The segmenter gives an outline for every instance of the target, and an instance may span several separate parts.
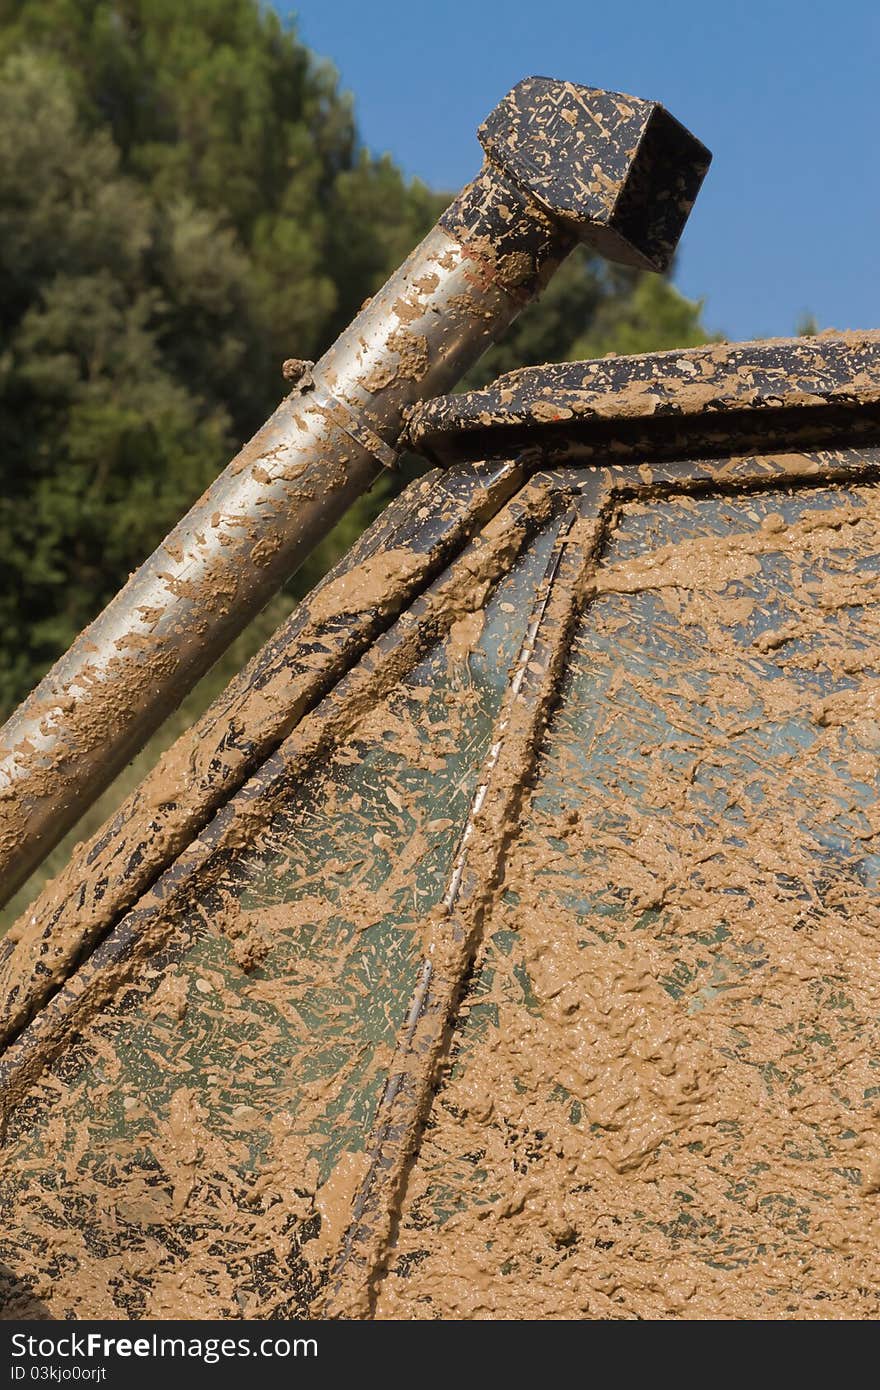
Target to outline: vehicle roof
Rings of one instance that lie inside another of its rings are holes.
[[[715,436],[727,447],[732,435],[760,432],[762,437],[777,424],[790,428],[792,413],[823,407],[824,428],[833,427],[843,417],[880,405],[880,332],[830,332],[804,338],[711,344],[701,348],[527,367],[502,376],[481,390],[427,400],[411,412],[407,433],[410,445],[433,461],[443,463],[492,456],[533,445],[567,454],[612,450],[614,457],[668,443],[677,450],[687,441],[710,444]]]

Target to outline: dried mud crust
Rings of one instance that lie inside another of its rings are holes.
[[[187,733],[183,734],[105,826],[89,840],[77,846],[66,869],[50,883],[0,943],[0,1040],[7,1041],[32,1015],[75,964],[186,847],[203,826],[326,691],[468,535],[494,513],[519,480],[518,469],[509,465],[461,476],[461,470],[441,478],[435,473],[415,484],[389,508]],[[401,547],[400,533],[410,538],[411,546]]]
[[[372,1272],[376,1317],[860,1317],[876,1315],[880,1208],[880,1091],[876,764],[880,741],[880,635],[877,489],[855,486],[626,503],[593,581],[503,880],[487,902],[482,945],[385,1260]],[[424,953],[445,927],[438,906],[553,534],[552,524],[503,583],[477,569],[458,596],[446,638],[347,732],[315,778],[282,797],[267,829],[248,819],[193,895],[167,899],[171,937],[131,984],[102,1006],[10,1116],[0,1168],[5,1220],[0,1249],[19,1303],[29,1296],[49,1317],[321,1315],[325,1275],[349,1225],[380,1097]]]
[[[187,902],[168,899],[169,942],[91,1020],[31,1089],[8,1123],[0,1174],[5,1218],[0,1257],[52,1317],[264,1317],[306,1313],[321,1285],[329,1258],[346,1228],[375,1109],[407,1000],[503,693],[507,669],[522,639],[522,615],[553,536],[540,537],[506,579],[507,562],[479,560],[492,551],[490,525],[482,541],[459,560],[459,579],[437,589],[458,606],[447,614],[448,635],[404,676],[388,697],[372,704],[307,785],[291,785],[268,825],[245,836],[211,875],[197,880]]]
[[[854,431],[876,417],[880,400],[880,333],[827,332],[808,339],[713,344],[701,348],[522,368],[502,376],[482,390],[427,400],[411,409],[406,430],[413,447],[437,461],[511,451],[520,440],[539,441],[557,456],[576,453],[598,459],[700,456],[701,450],[728,455],[738,434],[758,447],[772,447],[771,433],[780,448],[818,442],[817,430],[831,431],[842,439],[855,439]]]
[[[546,738],[535,786],[457,1023],[443,1079],[408,1184],[374,1311],[381,1318],[874,1317],[880,1310],[880,1007],[877,760],[880,743],[880,612],[876,598],[880,501],[874,488],[628,505],[598,572],[593,602],[580,622],[559,709]]]

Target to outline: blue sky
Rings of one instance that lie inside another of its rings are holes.
[[[661,101],[712,149],[715,159],[682,242],[675,282],[687,296],[704,299],[706,323],[732,339],[791,334],[804,313],[813,312],[821,327],[880,328],[878,233],[880,229],[880,3],[876,0],[841,0],[836,5],[808,0],[579,0],[439,0],[432,5],[405,0],[302,0],[294,7],[278,4],[281,13],[293,13],[301,39],[336,65],[344,87],[354,93],[361,134],[373,151],[389,151],[405,171],[437,187],[455,189],[474,174],[481,158],[474,131],[485,114],[514,82],[531,73],[556,76]]]

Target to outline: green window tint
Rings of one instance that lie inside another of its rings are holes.
[[[655,1317],[878,1316],[877,1251],[880,1246],[880,993],[878,881],[880,706],[878,492],[859,487],[649,501],[624,507],[597,574],[596,591],[575,635],[562,697],[544,742],[534,788],[453,1039],[449,1065],[408,1183],[398,1237],[376,1310],[382,1317]]]
[[[38,1270],[54,1316],[160,1316],[182,1289],[190,1316],[291,1314],[304,1309],[319,1287],[325,1260],[344,1222],[397,1033],[418,974],[429,916],[444,888],[495,719],[553,537],[551,525],[499,585],[483,611],[463,613],[450,632],[381,703],[366,714],[352,735],[265,826],[255,817],[254,833],[175,923],[171,942],[89,1026],[85,1036],[42,1078],[9,1127],[7,1171],[17,1173],[17,1189],[7,1194],[0,1257],[23,1274]]]

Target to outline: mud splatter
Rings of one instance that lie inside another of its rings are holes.
[[[378,1317],[552,1318],[629,1317],[859,1318],[877,1316],[880,976],[872,943],[879,928],[876,727],[870,703],[880,662],[880,614],[875,601],[878,494],[870,488],[633,507],[624,512],[575,642],[563,700],[546,742],[536,786],[460,1017],[378,1294]],[[838,702],[863,718],[828,719]]]
[[[876,1252],[880,1235],[880,978],[873,944],[880,922],[876,752],[880,746],[880,610],[876,605],[878,490],[868,485],[621,503],[570,649],[567,672],[500,876],[483,904],[480,947],[389,1243],[369,1273],[375,1317],[723,1317],[848,1318],[877,1316]],[[363,1169],[372,1126],[422,963],[449,920],[438,907],[551,538],[552,526],[502,583],[472,574],[445,619],[444,637],[340,738],[315,779],[289,786],[266,827],[254,815],[220,866],[165,906],[173,929],[139,974],[104,1003],[10,1114],[2,1167],[6,1223],[0,1258],[52,1317],[321,1315],[325,1280]],[[556,679],[537,656],[533,680]],[[480,821],[489,844],[493,808]]]
[[[468,625],[469,603],[484,621],[438,644],[413,666],[387,700],[373,702],[309,783],[290,785],[270,823],[232,848],[219,874],[197,881],[194,894],[165,911],[171,936],[132,981],[117,990],[32,1088],[10,1118],[0,1177],[8,1221],[0,1249],[16,1256],[19,1276],[55,1317],[270,1317],[305,1313],[320,1289],[330,1256],[347,1224],[346,1201],[362,1170],[366,1142],[431,913],[448,867],[521,632],[523,602],[550,541],[540,539],[507,578],[487,565],[492,525],[478,544],[458,562],[459,588],[445,588],[449,626]]]

